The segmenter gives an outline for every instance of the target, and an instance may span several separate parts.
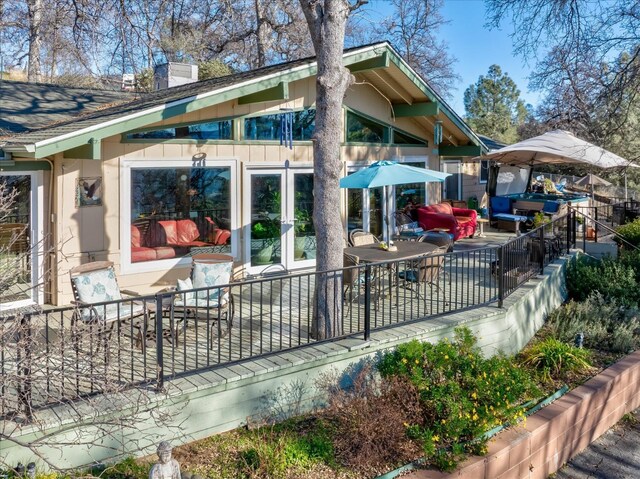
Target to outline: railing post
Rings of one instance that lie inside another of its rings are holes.
[[[545,260],[545,236],[544,232],[545,226],[544,224],[540,227],[538,236],[539,238],[539,258],[540,274],[544,274]]]
[[[594,242],[597,243],[598,241],[598,207],[595,207],[594,214],[594,218],[595,222],[594,227]]]
[[[20,330],[18,331],[19,373],[22,378],[19,390],[19,400],[23,411],[27,419],[31,420],[33,416],[32,413],[33,408],[32,399],[32,366],[31,368],[33,341],[31,326],[31,314],[24,314],[20,320]]]
[[[365,267],[365,286],[364,299],[365,303],[364,320],[364,340],[367,341],[370,339],[371,317],[371,267],[368,263]]]
[[[504,247],[499,245],[498,250],[498,265],[497,269],[498,277],[498,307],[501,308],[503,307],[504,293],[504,280],[505,262]]]
[[[155,295],[156,304],[155,307],[155,325],[156,347],[156,387],[157,391],[161,391],[164,386],[163,350],[163,302],[164,296],[161,292]],[[147,340],[143,337],[143,341]]]
[[[566,244],[566,249],[565,253],[568,253],[572,243],[571,237],[572,233],[572,224],[573,226],[572,217],[572,211],[573,210],[569,209],[567,218],[566,219],[567,225]]]

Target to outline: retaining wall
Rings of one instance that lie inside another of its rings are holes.
[[[38,412],[35,424],[23,425],[5,421],[1,426],[14,440],[4,440],[0,448],[0,463],[14,465],[19,461],[25,464],[35,459],[43,469],[45,460],[57,468],[74,468],[97,462],[112,461],[127,456],[140,456],[152,453],[160,440],[167,439],[176,445],[236,428],[267,413],[279,412],[283,415],[307,411],[323,401],[315,386],[320,375],[332,370],[344,372],[357,367],[388,349],[415,338],[434,342],[446,337],[453,337],[455,327],[465,325],[479,337],[479,345],[488,356],[500,351],[511,354],[520,350],[542,325],[546,314],[560,305],[566,297],[565,279],[565,264],[571,256],[566,256],[547,266],[544,274],[531,280],[506,299],[502,309],[495,306],[482,307],[437,318],[404,324],[372,332],[370,341],[366,342],[359,336],[331,343],[313,344],[293,350],[167,381],[167,392],[162,394],[141,390],[132,390],[118,397],[100,396],[85,404],[64,405]]]

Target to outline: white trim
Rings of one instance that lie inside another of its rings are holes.
[[[456,174],[458,177],[458,198],[445,198],[446,188],[446,179],[442,184],[442,199],[449,199],[455,201],[461,201],[463,197],[463,193],[462,189],[463,185],[462,180],[462,159],[453,159],[449,160],[442,160],[441,163],[443,172],[447,172],[446,165],[453,164],[457,164],[457,172],[451,174]]]
[[[267,75],[258,77],[247,81],[202,93],[161,105],[160,105],[101,123],[51,138],[43,140],[34,144],[36,149],[47,145],[107,127],[151,113],[162,111],[166,109],[206,98],[249,85],[261,82],[308,68],[318,64],[316,60],[299,66]],[[387,43],[380,43],[347,53],[343,55],[343,59],[372,50],[374,50],[383,46],[388,47]]]
[[[240,233],[238,221],[239,215],[238,192],[237,185],[239,181],[239,159],[234,157],[216,157],[199,160],[180,158],[169,158],[165,157],[153,159],[123,159],[120,168],[120,263],[121,275],[144,273],[189,266],[192,260],[190,256],[168,259],[131,263],[131,240],[131,168],[166,168],[167,166],[200,168],[205,167],[230,167],[231,229],[231,255],[239,259],[239,240]]]
[[[44,276],[44,251],[43,247],[44,235],[44,214],[41,210],[44,206],[44,192],[43,171],[39,170],[33,171],[22,171],[0,172],[0,177],[5,176],[30,176],[30,199],[29,224],[31,263],[31,279],[30,298],[28,299],[5,303],[0,303],[0,311],[8,310],[35,304],[43,304],[44,300],[44,296],[43,285],[46,280]],[[35,244],[39,247],[34,248]]]

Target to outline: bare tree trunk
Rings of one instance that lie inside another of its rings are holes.
[[[40,58],[42,39],[42,35],[41,31],[42,25],[42,9],[43,7],[42,0],[27,0],[29,20],[29,41],[28,64],[28,82],[37,82],[41,81],[41,73]]]
[[[256,32],[257,54],[257,63],[256,67],[260,68],[266,66],[267,62],[267,51],[269,48],[269,26],[267,22],[265,11],[265,7],[262,0],[254,0],[254,5],[256,17]]]
[[[314,225],[317,237],[317,251],[316,262],[318,271],[336,270],[343,266],[343,231],[340,213],[340,197],[339,180],[342,169],[340,154],[340,143],[342,127],[342,103],[347,89],[353,80],[352,74],[343,66],[343,53],[345,26],[352,7],[347,0],[300,0],[309,28],[317,56],[316,107],[314,142]],[[319,339],[342,335],[342,274],[329,274],[319,276],[316,280],[316,295],[313,334]]]

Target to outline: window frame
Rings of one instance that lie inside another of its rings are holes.
[[[428,140],[420,138],[399,128],[392,127],[391,145],[406,147],[428,147]],[[395,134],[397,133],[413,139],[421,143],[399,143],[395,141]]]
[[[413,134],[379,119],[366,114],[347,106],[343,106],[344,113],[343,116],[343,129],[344,141],[341,146],[368,146],[375,145],[396,146],[406,148],[427,148],[430,140],[421,138],[417,135]],[[353,114],[378,124],[384,128],[384,135],[382,143],[357,142],[347,140],[348,132],[348,114]],[[422,143],[420,144],[394,143],[394,131],[412,138]]]
[[[120,170],[120,212],[119,218],[120,232],[120,267],[123,275],[158,271],[191,266],[192,261],[191,256],[133,263],[131,261],[131,173],[131,169],[172,168],[203,168],[230,167],[230,183],[231,241],[231,255],[237,261],[240,257],[240,240],[239,195],[238,184],[240,180],[239,159],[235,157],[217,157],[215,158],[198,160],[188,159],[160,158],[143,160],[139,159],[123,159]]]
[[[236,134],[236,121],[238,117],[234,116],[228,117],[213,118],[191,122],[185,122],[141,128],[125,132],[121,134],[121,143],[149,143],[153,144],[160,143],[189,144],[230,144],[235,142]],[[231,123],[230,129],[231,133],[231,139],[219,139],[215,140],[211,139],[202,140],[187,138],[169,138],[165,139],[159,138],[134,138],[136,139],[127,138],[127,135],[174,128],[174,129],[204,124],[228,121],[232,122]]]

